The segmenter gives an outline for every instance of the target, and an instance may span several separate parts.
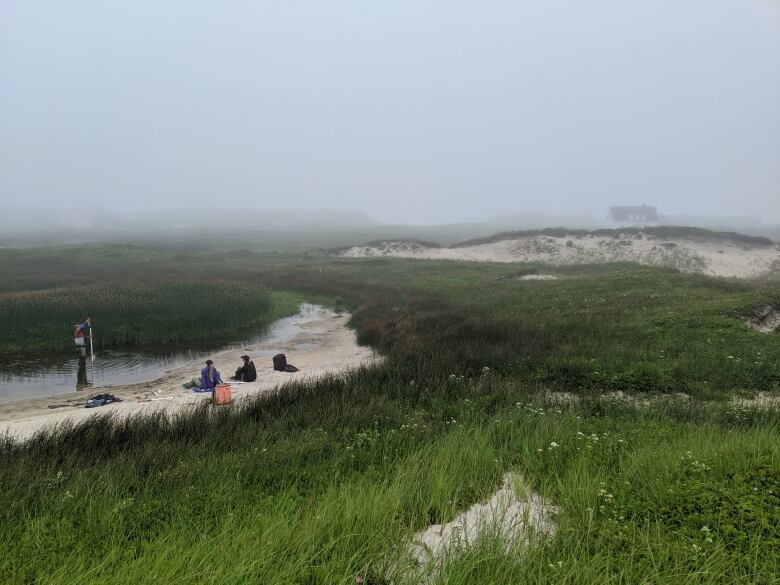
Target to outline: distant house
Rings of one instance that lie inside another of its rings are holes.
[[[659,225],[659,217],[656,208],[651,206],[642,205],[640,206],[614,206],[610,207],[607,218],[607,223],[613,227],[650,227]]]

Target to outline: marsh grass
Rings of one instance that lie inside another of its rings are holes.
[[[737,318],[776,295],[772,284],[727,282],[626,265],[555,269],[567,278],[551,282],[496,281],[518,267],[391,261],[384,264],[290,257],[278,259],[227,258],[223,278],[237,270],[268,287],[342,298],[360,339],[377,347],[386,357],[381,366],[293,387],[228,408],[201,406],[174,416],[150,415],[127,419],[100,418],[43,432],[22,445],[6,439],[0,444],[1,581],[11,583],[354,583],[356,575],[373,584],[403,581],[394,573],[412,535],[430,524],[446,522],[495,491],[508,470],[560,509],[556,537],[511,550],[488,538],[466,554],[449,557],[437,583],[775,583],[780,570],[780,432],[778,411],[734,407],[729,401],[736,390],[771,390],[777,382],[780,335],[758,335]]]
[[[270,293],[257,285],[210,279],[202,282],[197,280],[160,281],[152,283],[109,283],[99,286],[78,286],[27,292],[0,293],[0,351],[7,354],[63,351],[72,347],[73,324],[81,321],[88,315],[92,316],[96,334],[94,340],[96,348],[131,346],[148,348],[172,346],[181,342],[218,344],[236,340],[236,336],[260,332],[275,320],[295,313],[301,300],[300,296],[287,293]]]

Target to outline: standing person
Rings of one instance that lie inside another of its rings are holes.
[[[214,389],[219,384],[223,382],[219,372],[213,365],[213,361],[209,359],[205,362],[205,366],[201,371],[200,379],[194,379],[190,382],[183,384],[184,388],[189,389],[193,388],[202,391]]]
[[[87,317],[84,323],[74,325],[74,342],[82,357],[86,357],[86,341],[91,337],[91,317]]]
[[[230,379],[237,381],[248,382],[252,382],[257,379],[256,368],[248,355],[241,356],[244,363],[241,367],[236,370],[235,375]]]

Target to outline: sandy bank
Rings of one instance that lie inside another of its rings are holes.
[[[726,238],[686,237],[665,238],[643,233],[626,233],[613,236],[593,235],[550,236],[546,235],[527,236],[487,243],[449,248],[437,248],[410,241],[390,241],[368,246],[353,247],[343,252],[342,256],[355,258],[386,257],[493,262],[540,262],[556,265],[587,264],[627,261],[656,266],[666,266],[684,271],[723,277],[752,278],[780,269],[780,245],[754,245]]]
[[[78,421],[105,413],[128,415],[159,409],[174,412],[210,398],[210,394],[197,394],[182,388],[182,384],[197,376],[203,364],[198,361],[168,371],[164,377],[149,383],[93,388],[88,392],[75,392],[64,395],[23,400],[0,405],[0,433],[8,433],[15,438],[27,438],[41,428],[68,420]],[[346,327],[348,316],[324,313],[304,324],[298,334],[282,343],[259,344],[252,356],[258,371],[258,381],[233,385],[233,394],[237,400],[269,392],[286,383],[315,379],[327,375],[337,375],[358,367],[372,365],[379,360],[371,348],[357,346],[355,332]],[[241,348],[215,353],[212,358],[225,379],[241,364],[240,356],[247,352]],[[124,401],[97,408],[89,409],[77,405],[95,393],[110,392]],[[273,368],[270,353],[278,351],[286,353],[289,361],[301,370],[295,373],[275,372]],[[53,410],[49,405],[67,405]]]

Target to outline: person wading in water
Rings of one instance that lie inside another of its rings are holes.
[[[91,317],[87,317],[84,323],[81,323],[74,326],[74,341],[77,349],[79,350],[82,357],[86,357],[86,342],[90,339],[91,333]]]

